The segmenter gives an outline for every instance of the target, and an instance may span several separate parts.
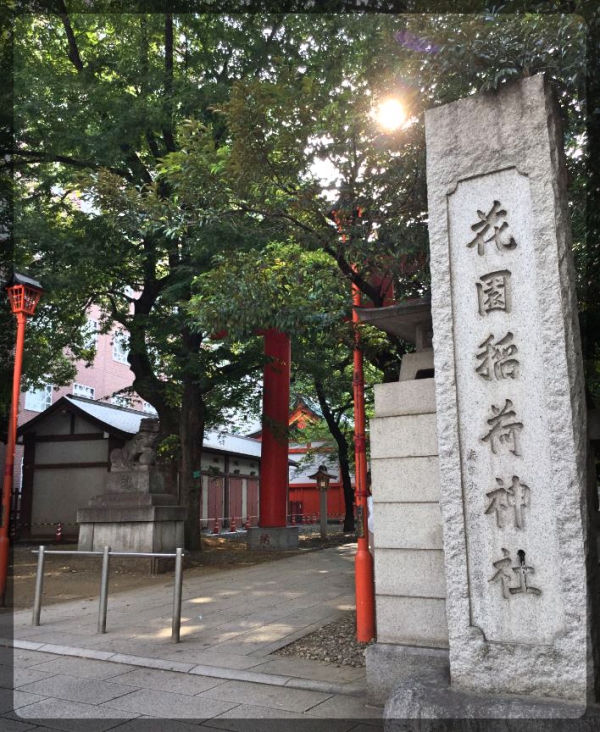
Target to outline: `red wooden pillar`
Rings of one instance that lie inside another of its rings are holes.
[[[262,447],[260,485],[260,512],[259,527],[264,528],[278,528],[287,526],[288,460],[288,433],[290,386],[291,345],[289,336],[274,329],[264,330],[264,351],[269,360],[264,369],[263,404]]]

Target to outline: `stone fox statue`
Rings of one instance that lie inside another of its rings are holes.
[[[146,470],[155,463],[159,424],[157,419],[145,418],[141,420],[139,432],[130,439],[123,447],[112,450],[110,454],[111,470]]]

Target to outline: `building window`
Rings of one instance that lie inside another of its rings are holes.
[[[142,408],[144,413],[152,415],[157,415],[158,413],[157,411],[149,402],[143,401]]]
[[[129,352],[128,343],[128,339],[121,330],[114,333],[112,342],[113,348],[113,360],[124,364],[128,364],[127,356]]]
[[[88,349],[95,348],[97,344],[98,336],[98,323],[96,320],[88,318],[87,322],[83,329],[84,341],[85,348]]]
[[[120,395],[115,395],[110,398],[110,403],[117,406],[129,408],[131,405],[131,401],[128,397]]]
[[[52,384],[44,384],[41,388],[35,389],[32,387],[26,392],[25,401],[25,409],[31,411],[41,412],[48,408],[52,403]]]
[[[74,383],[72,391],[73,395],[87,398],[94,399],[95,395],[95,389],[92,387],[77,383]]]

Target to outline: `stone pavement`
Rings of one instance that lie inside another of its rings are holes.
[[[87,730],[101,732],[114,728],[126,732],[164,731],[183,732],[203,727],[231,730],[251,730],[284,729],[335,732],[377,732],[381,725],[381,710],[365,706],[365,670],[273,655],[275,651],[354,608],[354,545],[303,554],[285,560],[184,579],[181,644],[171,642],[172,582],[166,577],[165,585],[109,596],[107,634],[96,634],[98,598],[43,607],[40,627],[31,627],[31,610],[15,613],[12,634],[5,621],[0,651],[0,732],[24,732],[31,729]]]

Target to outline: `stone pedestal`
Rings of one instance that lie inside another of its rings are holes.
[[[596,732],[600,723],[600,715],[588,712],[584,704],[515,695],[483,695],[457,690],[441,679],[441,675],[437,678],[412,678],[398,682],[384,709],[384,732]]]
[[[154,468],[147,471],[109,473],[106,482],[107,493],[92,498],[90,506],[77,510],[77,520],[80,525],[78,550],[102,550],[105,545],[116,551],[155,552],[171,552],[179,547],[183,547],[185,508],[177,505],[174,497],[164,491],[164,476]]]
[[[367,647],[365,654],[366,658],[367,699],[369,704],[375,706],[384,706],[395,688],[402,682],[410,683],[424,680],[435,681],[438,686],[442,688],[449,685],[449,663],[447,650],[429,648],[422,646],[407,646],[389,643],[383,643],[379,641]]]
[[[395,691],[396,714],[411,716],[420,704],[434,715],[538,717],[536,696],[576,704],[579,710],[596,695],[596,656],[597,556],[589,532],[590,515],[586,487],[586,435],[583,380],[562,146],[558,129],[560,119],[550,87],[540,75],[507,86],[498,93],[473,97],[426,112],[426,130],[436,393],[448,628],[452,695],[425,695],[404,687]],[[451,703],[457,692],[490,695],[488,701]],[[506,694],[532,698],[523,704],[501,701]],[[488,715],[488,704],[501,710]]]
[[[295,526],[289,526],[287,527],[266,528],[258,527],[250,528],[247,532],[247,548],[250,550],[272,550],[285,551],[297,549],[299,544],[298,538],[299,532],[299,527]]]
[[[78,549],[84,551],[101,551],[106,545],[117,551],[146,552],[171,552],[184,545],[184,532],[185,508],[177,505],[175,497],[165,491],[165,476],[154,465],[154,444],[158,428],[157,420],[142,420],[141,431],[121,449],[114,450],[111,454],[112,471],[107,474],[105,484],[106,492],[91,499],[88,506],[77,510],[77,520],[80,525]]]

